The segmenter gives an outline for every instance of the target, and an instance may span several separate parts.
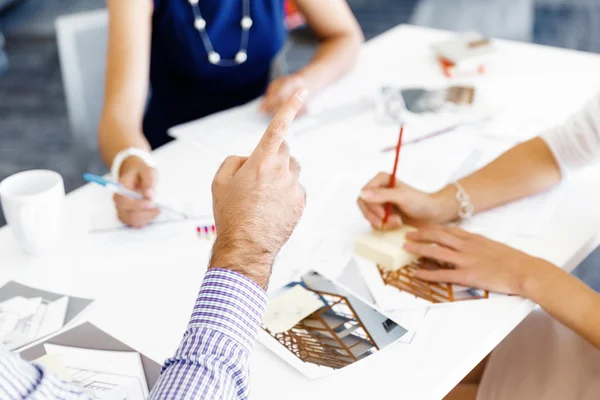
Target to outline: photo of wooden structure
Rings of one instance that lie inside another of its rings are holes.
[[[281,344],[303,361],[336,369],[342,368],[367,356],[379,348],[362,323],[356,312],[346,297],[336,294],[319,291],[314,291],[323,300],[325,305],[320,309],[298,323],[291,330],[273,335]]]
[[[400,290],[434,303],[451,302],[465,300],[470,300],[488,298],[489,294],[487,291],[480,291],[469,289],[458,291],[454,285],[447,283],[436,283],[424,281],[415,277],[415,271],[422,269],[434,270],[435,269],[450,269],[453,267],[442,264],[430,259],[420,258],[403,267],[396,270],[389,270],[378,265],[378,268],[385,284],[393,286]]]

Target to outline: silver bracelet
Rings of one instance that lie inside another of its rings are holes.
[[[459,202],[458,215],[461,219],[468,219],[472,217],[474,213],[474,207],[471,201],[469,196],[459,182],[453,182],[452,184],[456,187],[457,191],[456,196],[457,201]]]

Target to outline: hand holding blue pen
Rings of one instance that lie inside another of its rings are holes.
[[[83,179],[88,182],[96,184],[115,193],[131,199],[140,200],[147,200],[144,196],[123,186],[122,184],[100,176],[88,173],[83,173]],[[179,216],[184,219],[188,219],[188,217],[185,213],[175,210],[172,208],[165,205],[154,202],[154,205],[159,209]]]

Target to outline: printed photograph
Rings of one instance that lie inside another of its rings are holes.
[[[339,284],[328,279],[317,272],[312,271],[303,275],[299,281],[292,282],[270,295],[268,309],[263,321],[263,328],[270,338],[265,344],[309,377],[320,377],[329,374],[372,355],[398,340],[406,333],[405,329]]]

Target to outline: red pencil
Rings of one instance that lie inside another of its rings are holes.
[[[390,189],[395,187],[396,175],[399,158],[400,149],[402,144],[402,139],[404,127],[401,125],[400,129],[398,142],[396,148],[396,152],[394,164],[392,173],[390,177],[390,181],[389,185]],[[386,203],[385,208],[385,215],[383,221],[383,226],[387,224],[392,207],[391,203]]]

